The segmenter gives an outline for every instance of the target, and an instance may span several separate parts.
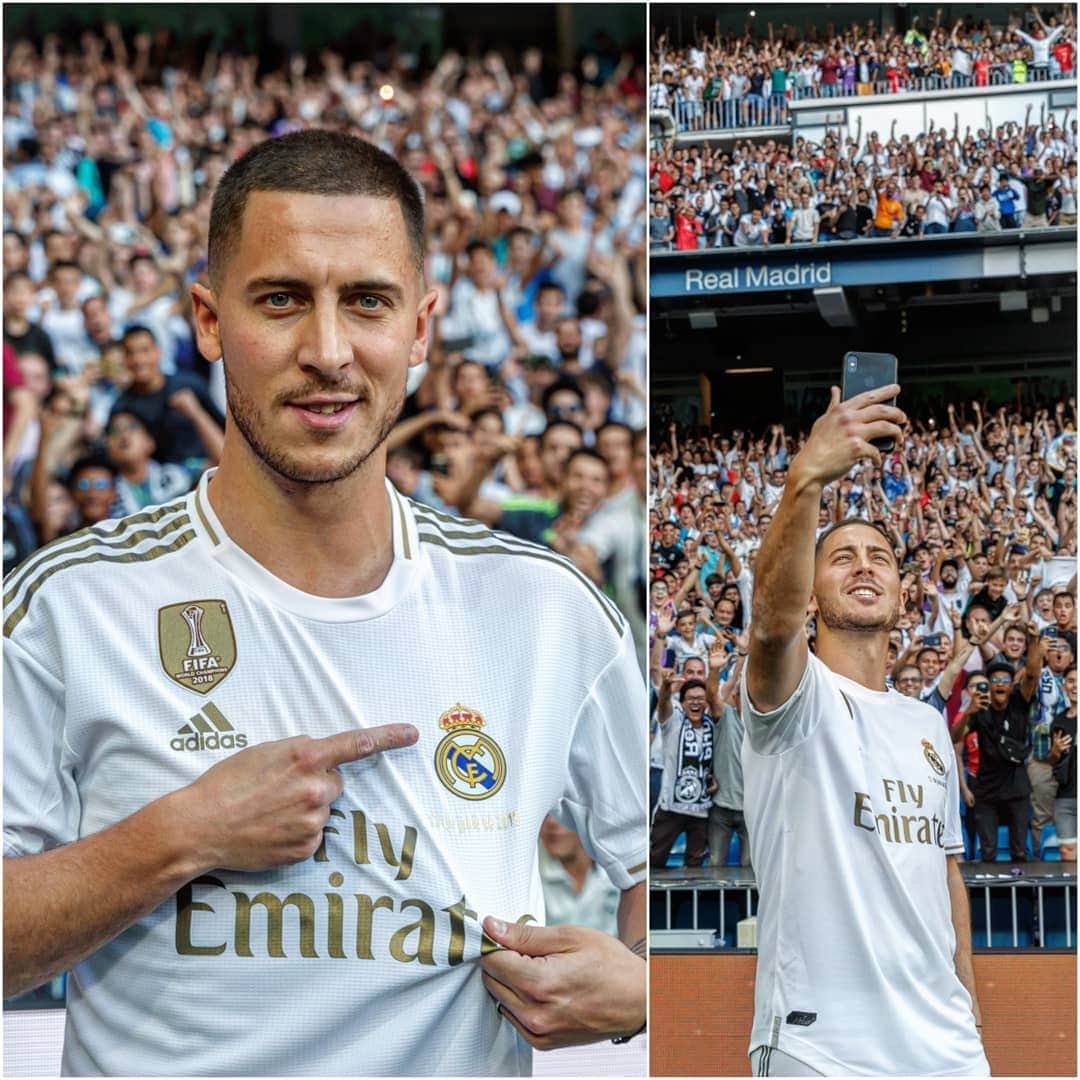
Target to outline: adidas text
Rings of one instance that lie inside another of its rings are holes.
[[[212,733],[208,735],[193,734],[186,736],[178,736],[172,739],[170,743],[171,748],[178,751],[192,751],[245,748],[248,741],[246,735],[229,733],[221,734]]]

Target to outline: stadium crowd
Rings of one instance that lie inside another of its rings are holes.
[[[923,26],[916,14],[906,30],[880,28],[872,21],[840,28],[829,22],[822,31],[812,24],[805,30],[789,24],[775,30],[770,21],[766,35],[754,33],[748,21],[743,34],[721,32],[718,20],[712,36],[695,29],[693,44],[673,46],[666,31],[655,37],[650,68],[650,108],[671,111],[680,132],[787,124],[790,101],[1014,84],[1076,77],[1076,28],[1072,5],[1065,5],[1045,18],[1037,7],[1031,8],[1022,25],[1012,20],[997,26],[989,19],[958,18],[951,26],[942,24],[942,9],[938,9],[933,25]]]
[[[1000,824],[1009,826],[1009,861],[1041,857],[1046,826],[1054,821],[1061,858],[1076,859],[1076,575],[1077,521],[1076,398],[1034,404],[991,406],[983,398],[957,402],[908,424],[903,445],[886,455],[880,468],[866,461],[826,489],[820,508],[819,534],[832,523],[856,516],[873,523],[891,539],[900,569],[902,611],[889,638],[888,684],[897,691],[927,701],[948,719],[958,763],[968,858],[996,859]],[[686,430],[665,422],[654,425],[650,457],[650,673],[652,692],[653,867],[667,866],[676,837],[686,832],[685,864],[727,864],[732,833],[739,833],[742,865],[748,862],[739,748],[742,742],[738,679],[748,651],[756,556],[784,489],[787,466],[808,435],[773,423],[766,432]],[[808,612],[807,631],[812,649],[816,624]]]
[[[673,139],[650,155],[650,246],[653,251],[731,246],[757,247],[876,238],[912,238],[949,233],[1076,225],[1076,120],[1065,115],[1060,126],[1053,117],[1034,122],[1029,112],[1027,122],[961,130],[955,119],[951,129],[931,123],[931,131],[897,136],[895,122],[887,140],[874,130],[863,136],[860,126],[848,138],[829,130],[820,144],[798,136],[791,145],[773,140],[738,139],[731,149],[705,146],[676,147]]]
[[[351,132],[396,155],[421,185],[426,201],[427,279],[440,292],[436,338],[428,363],[413,373],[405,414],[391,436],[390,477],[405,493],[434,507],[475,517],[561,551],[616,598],[636,626],[644,620],[644,538],[641,534],[645,481],[645,282],[644,65],[608,46],[585,53],[577,71],[561,71],[538,49],[465,57],[451,51],[427,69],[400,44],[380,48],[373,59],[352,59],[330,49],[271,68],[257,56],[208,51],[198,70],[185,67],[167,32],[127,34],[111,22],[71,40],[13,38],[6,46],[4,94],[4,572],[57,536],[182,495],[220,455],[226,406],[221,364],[208,365],[195,351],[189,287],[206,279],[206,238],[214,185],[233,161],[261,140],[312,126]]]

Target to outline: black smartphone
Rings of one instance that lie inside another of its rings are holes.
[[[942,642],[942,636],[939,634],[925,636],[922,640],[922,645],[925,647],[939,647]]]
[[[848,352],[843,358],[842,397],[844,401],[865,392],[897,382],[898,361],[895,355],[882,353]],[[883,452],[891,452],[894,448],[894,440],[890,438],[876,438],[872,440],[873,445]],[[895,397],[886,403],[895,407]]]

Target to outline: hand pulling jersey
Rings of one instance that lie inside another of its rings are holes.
[[[537,854],[539,825],[549,810],[574,830],[620,890],[645,879],[644,694],[630,632],[617,610],[568,563],[547,550],[413,504],[389,487],[395,559],[383,584],[371,594],[345,599],[315,598],[280,581],[229,540],[209,504],[206,479],[186,498],[67,537],[35,554],[5,582],[5,854],[29,855],[94,834],[197,778],[209,767],[245,746],[305,733],[315,738],[399,720],[419,728],[419,744],[341,766],[346,789],[333,805],[322,847],[306,861],[260,873],[210,870],[71,971],[63,1072],[72,1075],[522,1075],[531,1072],[531,1051],[497,1009],[481,983],[482,917],[544,920]]]
[[[963,853],[955,759],[943,717],[929,706],[894,692],[875,692],[833,672],[811,654],[800,684],[786,703],[767,715],[755,711],[744,686],[741,698],[746,730],[743,743],[744,806],[760,893],[755,1011],[750,1047],[777,1048],[826,1075],[990,1075],[974,1021],[970,996],[954,972],[955,939],[947,880],[947,855]]]

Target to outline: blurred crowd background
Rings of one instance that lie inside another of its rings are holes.
[[[644,626],[646,443],[646,218],[644,8],[606,4],[603,13],[521,4],[509,22],[493,7],[410,5],[365,9],[328,6],[179,11],[155,7],[57,9],[7,6],[4,49],[4,572],[58,536],[182,495],[219,459],[227,410],[220,364],[208,365],[195,349],[189,288],[206,277],[207,228],[215,184],[234,161],[261,140],[312,126],[350,132],[394,154],[416,178],[426,198],[427,281],[440,290],[434,346],[426,364],[412,373],[405,413],[390,437],[389,477],[404,493],[435,508],[484,521],[565,554],[615,599],[636,629]],[[613,932],[616,895],[574,836],[551,823],[545,828],[543,874],[556,919],[591,922]]]

